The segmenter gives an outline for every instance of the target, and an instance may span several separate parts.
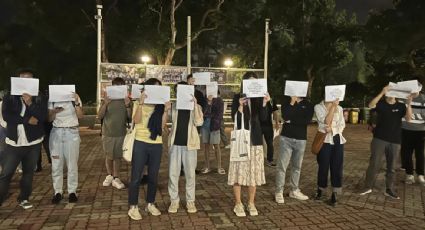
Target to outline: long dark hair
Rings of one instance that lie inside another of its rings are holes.
[[[244,114],[247,114],[250,118],[254,118],[258,116],[258,113],[261,108],[262,104],[262,98],[250,98],[251,108],[250,110],[249,107],[250,106],[244,105]],[[257,79],[258,77],[256,73],[251,71],[249,71],[244,74],[242,78],[240,92],[241,98],[243,94],[243,80],[247,80],[248,79],[253,78]]]
[[[162,104],[159,104],[155,105],[154,110],[148,121],[148,128],[151,134],[150,135],[150,139],[155,140],[156,140],[157,136],[162,136],[162,118],[164,111],[164,105]],[[162,85],[161,81],[156,78],[151,78],[146,80],[143,84],[144,85],[154,85],[159,84],[157,85]]]

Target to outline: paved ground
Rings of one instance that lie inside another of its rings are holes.
[[[80,201],[76,204],[63,203],[55,206],[51,204],[52,189],[50,167],[46,163],[43,171],[35,176],[33,195],[31,201],[36,205],[33,209],[25,211],[17,207],[16,200],[19,175],[15,176],[11,188],[12,195],[0,209],[0,229],[114,229],[283,229],[425,229],[425,188],[418,185],[403,185],[403,172],[397,172],[397,190],[402,200],[390,200],[382,195],[383,173],[377,179],[377,192],[361,198],[356,193],[361,187],[369,156],[368,148],[371,136],[364,126],[349,126],[345,132],[348,142],[345,149],[344,176],[344,193],[337,208],[330,207],[323,202],[310,201],[300,202],[287,197],[285,205],[277,205],[274,201],[274,168],[266,168],[267,184],[258,188],[256,203],[260,214],[256,217],[237,218],[232,211],[233,206],[232,189],[226,183],[228,177],[214,173],[197,176],[196,204],[199,211],[195,214],[188,214],[181,208],[177,214],[170,215],[166,212],[169,202],[167,187],[168,172],[167,167],[168,155],[164,153],[160,173],[159,191],[157,195],[157,204],[163,215],[156,217],[149,216],[143,211],[143,221],[130,221],[127,215],[127,190],[120,191],[109,187],[101,187],[106,174],[100,142],[100,136],[93,131],[82,130],[82,139],[80,159],[79,197]],[[308,149],[304,160],[300,186],[307,195],[314,194],[315,187],[317,164]],[[122,179],[127,182],[130,169],[126,163],[122,170]],[[223,158],[226,166],[229,152],[225,151]],[[201,151],[199,155],[199,166],[202,167],[203,156]],[[313,126],[309,130],[310,140],[314,132]],[[141,192],[141,206],[145,194]],[[185,186],[181,186],[182,193]]]

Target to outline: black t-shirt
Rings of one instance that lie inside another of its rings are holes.
[[[397,101],[395,104],[390,104],[385,101],[386,100],[382,100],[377,103],[375,110],[377,114],[377,118],[376,127],[374,130],[374,137],[391,143],[401,143],[401,129],[402,119],[406,114],[406,105]]]
[[[266,119],[267,120],[261,121],[261,125],[264,126],[272,126],[272,116],[273,112],[278,110],[278,108],[276,104],[274,102],[270,101],[269,101],[266,106],[268,107],[268,111]]]
[[[174,141],[174,145],[181,146],[187,146],[188,136],[188,125],[190,117],[190,110],[178,110],[178,116],[177,121],[176,132]]]

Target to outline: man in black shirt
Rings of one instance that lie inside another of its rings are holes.
[[[393,188],[394,176],[394,165],[400,150],[402,117],[404,117],[408,123],[411,119],[412,111],[411,106],[412,96],[409,97],[405,104],[396,101],[395,97],[387,97],[383,100],[380,99],[389,91],[389,86],[386,86],[369,104],[370,109],[375,109],[377,116],[377,121],[376,126],[373,132],[373,139],[371,145],[371,155],[369,165],[366,173],[365,186],[365,190],[359,195],[365,195],[372,192],[372,189],[375,181],[376,175],[382,167],[383,159],[385,156],[387,165],[386,174],[386,186],[385,195],[395,199],[399,199]]]
[[[265,140],[267,147],[267,159],[266,164],[271,167],[275,167],[276,165],[273,161],[274,148],[273,143],[274,133],[272,121],[272,115],[275,122],[275,126],[277,129],[279,125],[279,121],[278,117],[277,112],[278,109],[276,105],[273,101],[269,101],[266,106],[268,107],[268,111],[267,118],[266,120],[261,122],[261,130]]]
[[[279,159],[276,175],[276,187],[275,198],[276,202],[281,204],[284,203],[283,193],[285,181],[286,171],[290,161],[291,163],[291,184],[292,188],[289,194],[290,197],[300,200],[307,200],[308,196],[304,195],[299,188],[299,183],[301,167],[306,145],[307,131],[307,126],[310,122],[314,113],[314,107],[309,101],[296,97],[291,97],[291,101],[288,103],[284,103],[281,108],[283,121],[280,144],[280,161]]]

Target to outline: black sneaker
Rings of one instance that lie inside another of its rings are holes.
[[[385,193],[384,194],[384,195],[394,199],[400,199],[399,195],[398,197],[397,194],[390,189],[386,189]]]
[[[276,164],[272,161],[267,161],[266,164],[267,166],[272,167],[276,167]]]
[[[337,193],[335,192],[333,192],[330,200],[330,205],[334,207],[337,205]]]
[[[69,203],[76,203],[78,200],[78,198],[75,193],[71,193],[70,195],[69,193],[69,197],[68,200],[69,198]]]
[[[52,200],[52,204],[59,204],[60,202],[63,198],[62,194],[61,193],[57,193],[53,196]]]
[[[314,197],[315,200],[321,200],[322,198],[322,194],[323,196],[322,191],[321,189],[317,189],[316,193]]]

